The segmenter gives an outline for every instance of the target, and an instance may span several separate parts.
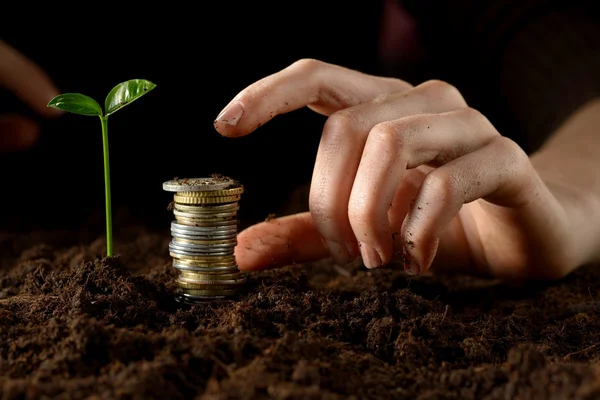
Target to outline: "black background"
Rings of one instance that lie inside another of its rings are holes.
[[[114,210],[126,205],[135,216],[163,221],[171,195],[162,191],[162,182],[175,177],[197,177],[217,172],[239,179],[246,187],[241,217],[260,220],[284,203],[295,185],[309,182],[324,117],[305,109],[275,119],[247,137],[235,139],[221,137],[213,128],[213,121],[221,109],[244,87],[303,58],[315,58],[376,74],[376,41],[380,8],[369,3],[323,2],[312,1],[278,6],[223,2],[208,5],[198,2],[185,6],[161,2],[139,8],[117,4],[75,3],[71,6],[54,4],[43,6],[14,4],[13,9],[2,14],[0,32],[4,40],[40,65],[51,77],[61,92],[78,92],[91,96],[103,105],[106,94],[118,83],[133,78],[149,79],[158,85],[154,91],[110,117],[109,126],[112,187]],[[5,221],[31,220],[46,224],[84,223],[94,209],[102,211],[104,194],[101,130],[99,118],[67,114],[53,121],[40,120],[8,93],[2,93],[0,111],[21,111],[38,119],[42,125],[43,137],[34,149],[25,153],[2,155],[0,159],[1,199]]]

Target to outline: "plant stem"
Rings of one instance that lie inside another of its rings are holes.
[[[109,156],[108,133],[108,129],[107,124],[108,116],[100,116],[102,128],[103,155],[104,161],[105,194],[106,224],[106,236],[107,256],[113,256],[112,223],[111,196],[110,173]]]

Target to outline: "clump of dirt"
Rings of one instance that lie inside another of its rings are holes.
[[[84,242],[75,234],[42,233],[0,236],[0,249],[4,250],[0,278],[0,386],[3,400],[45,398],[78,399],[336,399],[349,398],[392,399],[591,399],[600,397],[600,313],[596,307],[600,278],[597,267],[584,268],[558,283],[510,287],[494,282],[458,276],[410,278],[400,266],[370,271],[358,264],[341,268],[327,261],[252,274],[248,292],[239,301],[186,306],[174,301],[171,282],[176,275],[168,255],[168,232],[152,232],[133,226],[116,237],[116,257],[102,258],[104,241]]]

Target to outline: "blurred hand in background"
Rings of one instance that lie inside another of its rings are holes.
[[[48,108],[47,103],[60,92],[46,73],[36,64],[21,53],[3,41],[0,41],[0,87],[9,91],[42,117],[51,118],[62,114],[59,110]],[[36,122],[24,116],[16,114],[2,114],[3,110],[0,110],[0,152],[5,153],[26,150],[35,144],[40,134],[40,128]]]

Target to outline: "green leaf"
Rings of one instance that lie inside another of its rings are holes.
[[[101,107],[95,100],[88,96],[76,93],[64,93],[66,94],[61,94],[55,97],[49,102],[47,106],[53,108],[76,114],[90,116],[102,116],[103,112]]]
[[[114,87],[107,96],[105,103],[105,108],[107,116],[115,112],[136,100],[156,87],[156,85],[149,81],[141,79],[133,79],[121,83]]]

